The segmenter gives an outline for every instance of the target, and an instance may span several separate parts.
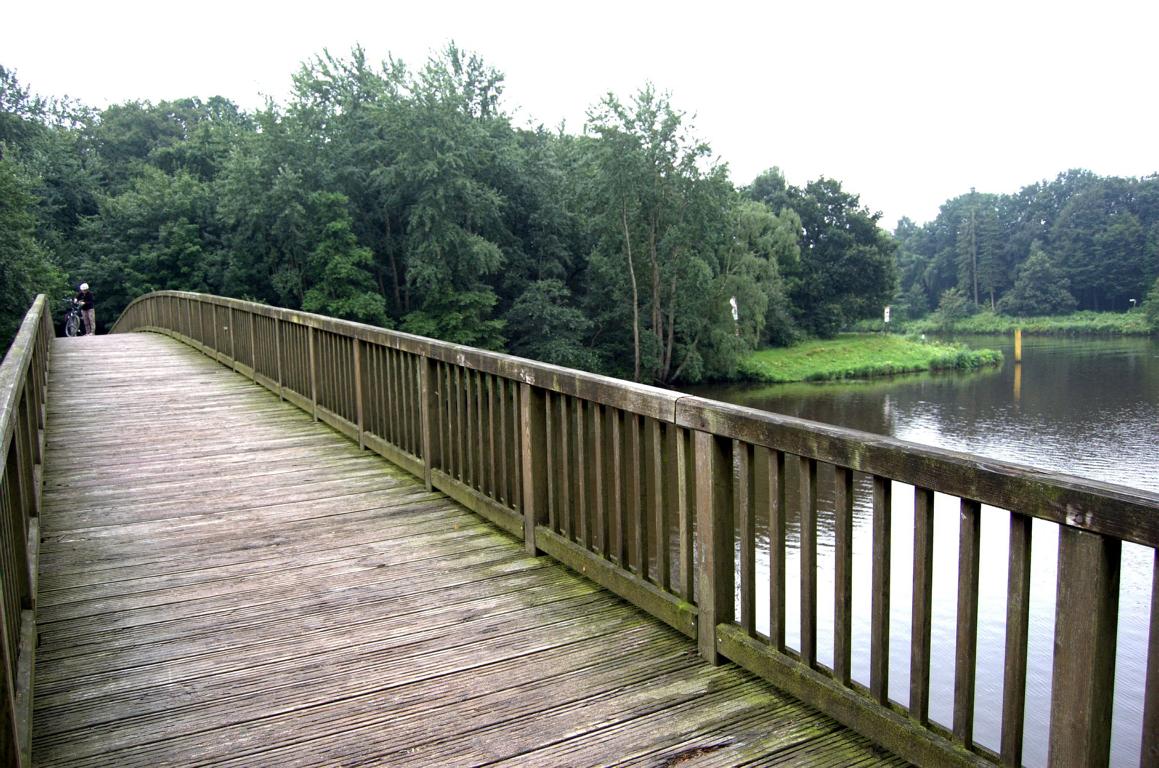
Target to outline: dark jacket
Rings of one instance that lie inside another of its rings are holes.
[[[76,299],[82,303],[82,308],[86,310],[94,309],[95,305],[95,301],[94,296],[91,290],[80,292],[76,293]]]

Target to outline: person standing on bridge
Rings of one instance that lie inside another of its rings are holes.
[[[81,283],[75,298],[81,305],[83,320],[85,327],[85,335],[95,335],[95,298],[87,283]]]

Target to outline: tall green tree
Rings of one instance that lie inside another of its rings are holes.
[[[1035,316],[1055,314],[1067,314],[1074,311],[1077,302],[1068,289],[1069,282],[1037,242],[1031,245],[1031,254],[1019,269],[1017,278],[1011,291],[1005,295],[998,304],[999,310],[1004,314],[1020,316]]]
[[[21,319],[38,293],[45,293],[55,298],[63,285],[63,275],[35,237],[36,221],[33,214],[34,200],[26,181],[21,179],[19,171],[11,161],[0,158],[0,349],[6,351],[19,326]]]

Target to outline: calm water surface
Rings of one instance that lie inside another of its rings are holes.
[[[1002,369],[970,374],[929,375],[863,383],[697,388],[694,393],[738,404],[891,436],[920,443],[1159,492],[1159,341],[1151,339],[1024,338],[1022,365],[1014,365],[1012,340],[984,337],[963,340],[975,347],[1002,348],[1007,360]],[[1153,551],[1129,544],[1123,547],[1112,765],[1138,766],[1153,561]],[[1001,510],[983,507],[975,739],[995,750],[1000,740],[1009,515]],[[1057,525],[1034,521],[1025,765],[1046,765],[1054,619]],[[935,564],[930,718],[952,726],[958,531],[957,500],[939,494],[935,501]],[[909,625],[912,555],[912,487],[893,484],[890,698],[908,703]],[[867,685],[869,676],[870,491],[867,483],[859,487],[854,539],[854,677]],[[831,478],[821,477],[818,659],[832,664],[833,556]],[[787,607],[790,646],[799,642],[799,591],[795,520],[790,520]],[[757,582],[767,590],[767,558],[763,558]],[[757,594],[766,615],[758,617],[767,631],[767,595]]]

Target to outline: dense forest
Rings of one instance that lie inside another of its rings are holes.
[[[223,98],[127,103],[96,110],[72,101],[42,98],[0,66],[0,341],[5,346],[34,294],[45,291],[58,306],[83,279],[98,295],[98,324],[107,326],[133,297],[155,289],[180,289],[227,295],[326,314],[660,384],[733,375],[742,356],[757,347],[827,336],[892,304],[914,317],[946,301],[1026,314],[1082,308],[1123,309],[1159,276],[1159,177],[1121,180],[1075,171],[1008,196],[971,193],[945,203],[936,220],[920,227],[904,219],[893,236],[834,178],[791,186],[775,168],[739,189],[668,96],[648,85],[626,100],[611,93],[590,109],[582,133],[516,126],[502,104],[503,76],[474,55],[450,46],[416,71],[394,59],[372,65],[361,48],[342,58],[323,53],[296,72],[289,101],[248,113]]]

